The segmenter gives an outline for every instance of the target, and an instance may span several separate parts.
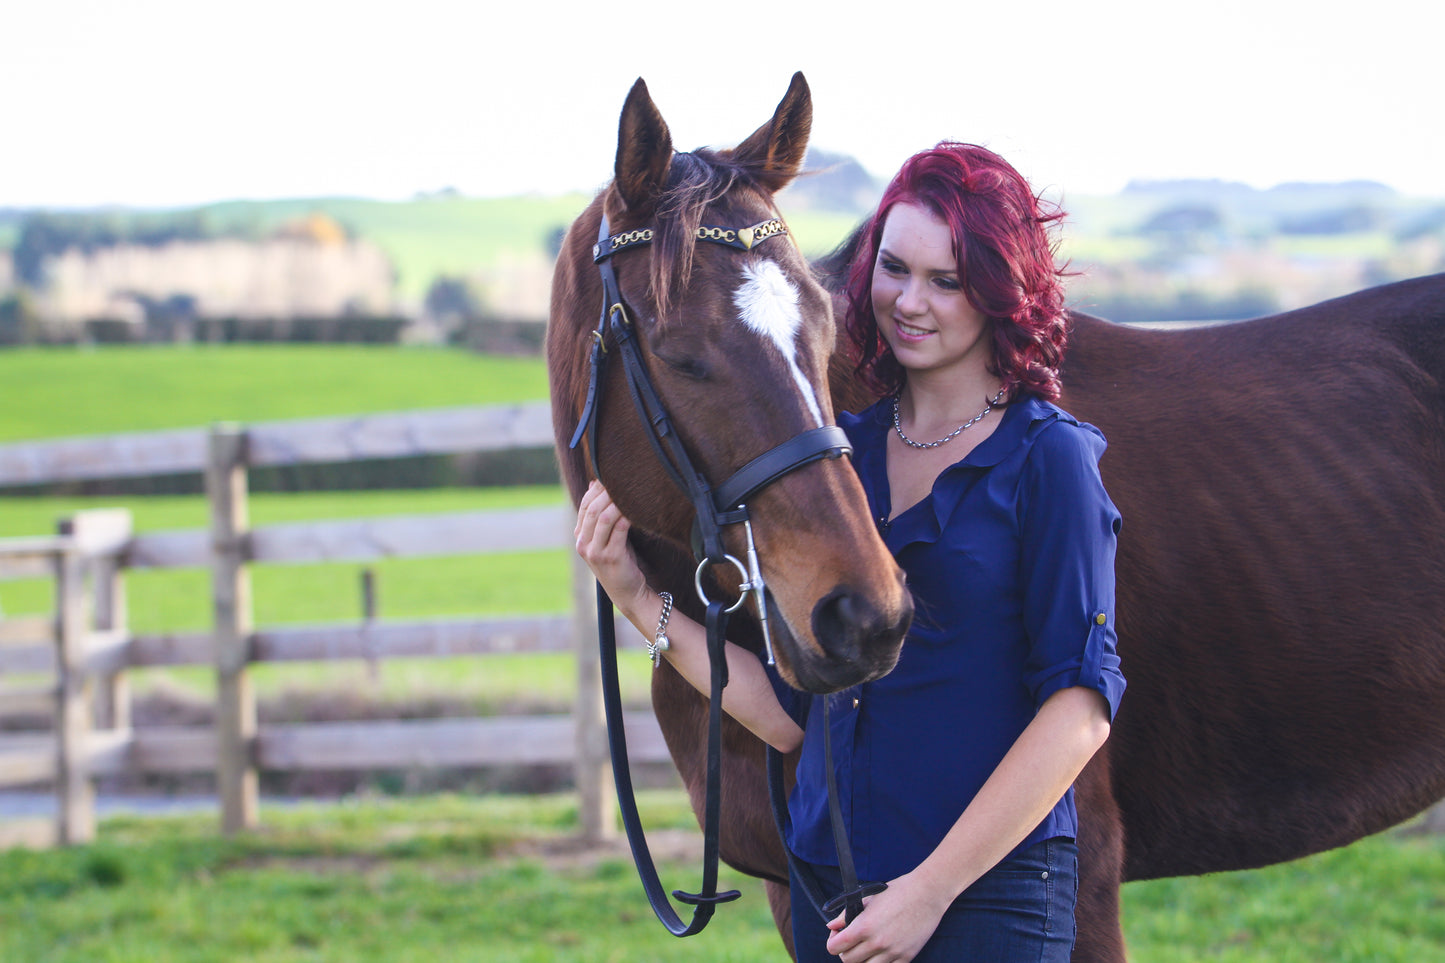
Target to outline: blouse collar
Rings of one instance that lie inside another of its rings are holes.
[[[1039,427],[1058,418],[1073,419],[1053,405],[1029,393],[1003,408],[1002,420],[992,433],[961,459],[942,471],[934,483],[928,500],[933,511],[926,511],[922,504],[910,507],[900,516],[894,517],[886,467],[887,434],[892,430],[892,398],[884,398],[856,417],[845,412],[838,420],[854,439],[856,457],[855,467],[864,483],[875,518],[889,522],[884,531],[885,544],[895,553],[914,541],[935,542],[976,472],[968,470],[992,468],[1031,443]]]

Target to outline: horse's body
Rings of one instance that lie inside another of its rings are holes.
[[[1100,467],[1124,519],[1117,564],[1120,655],[1129,684],[1110,739],[1079,780],[1081,875],[1077,961],[1123,960],[1116,902],[1121,881],[1259,866],[1337,846],[1406,819],[1445,793],[1445,333],[1445,275],[1391,285],[1259,321],[1177,332],[1141,331],[1076,314],[1064,375],[1064,408],[1101,428],[1111,443]],[[775,916],[787,938],[787,867],[768,810],[762,744],[731,722],[725,732],[723,858],[767,882]],[[580,358],[600,295],[581,281],[587,268],[581,240],[564,249],[549,338],[559,455],[575,501],[589,475],[583,453],[566,449],[586,382]],[[653,675],[653,705],[695,807],[701,798],[705,699],[665,665]],[[651,578],[690,608],[692,566],[673,527],[635,542]],[[653,454],[633,438],[628,463],[643,476],[602,479],[632,493],[626,511],[670,519],[639,493],[652,484],[664,503],[666,482],[646,466]],[[828,529],[857,505],[816,504],[798,527]],[[839,408],[860,404],[861,396],[833,366]],[[608,416],[625,423],[626,392],[613,385]],[[756,648],[753,625],[738,620],[730,637]],[[586,214],[573,234],[597,230]],[[817,555],[806,563],[829,571],[830,560]]]
[[[1065,367],[1063,406],[1101,428],[1111,443],[1101,465],[1106,485],[1125,519],[1117,563],[1120,654],[1129,683],[1109,744],[1080,781],[1084,884],[1081,889],[1079,960],[1122,959],[1112,908],[1118,881],[1255,867],[1338,846],[1406,819],[1445,795],[1445,274],[1389,285],[1267,319],[1177,332],[1141,331],[1078,315]]]

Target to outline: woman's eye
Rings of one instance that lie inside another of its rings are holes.
[[[951,291],[956,291],[960,289],[958,281],[952,278],[944,277],[935,278],[935,282],[942,290]]]
[[[887,273],[897,275],[905,273],[904,267],[898,262],[888,259],[882,259],[879,263],[881,269]]]

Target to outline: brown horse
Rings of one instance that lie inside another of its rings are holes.
[[[604,299],[593,252],[603,215],[613,235],[652,230],[650,244],[621,251],[611,258],[651,379],[693,464],[716,485],[759,454],[801,432],[834,421],[827,376],[835,340],[830,298],[789,236],[774,235],[745,250],[696,242],[698,228],[744,229],[778,218],[772,196],[794,178],[802,162],[811,120],[811,99],[799,74],[771,120],[734,150],[674,155],[668,128],[639,80],[622,109],[615,179],[582,214],[566,236],[554,279],[547,351],[561,467],[574,502],[582,497],[595,456],[604,484],[633,523],[634,545],[653,585],[671,591],[680,609],[702,620],[688,544],[694,512],[650,448],[618,363],[609,364],[597,389],[596,452],[567,445],[587,405],[591,335]],[[780,672],[789,683],[817,691],[832,691],[884,674],[894,665],[912,614],[911,596],[870,518],[862,487],[847,462],[824,459],[792,472],[748,500]],[[747,872],[786,881],[786,871],[765,798],[763,745],[741,727],[726,719],[722,851],[726,860]],[[653,701],[669,746],[700,814],[704,780],[705,701],[665,663],[654,675]],[[757,624],[738,613],[728,638],[758,650]],[[732,525],[726,536],[729,553],[744,558],[740,532]],[[736,589],[739,580],[720,570],[723,589]]]
[[[1077,313],[1066,365],[1064,407],[1102,429],[1111,442],[1101,468],[1125,522],[1117,556],[1119,649],[1130,684],[1109,741],[1079,780],[1081,881],[1076,961],[1123,961],[1117,894],[1122,881],[1254,867],[1339,846],[1410,817],[1445,793],[1445,469],[1445,275],[1381,287],[1272,318],[1221,327],[1164,333],[1130,329]],[[798,475],[796,502],[773,506],[786,521],[770,542],[780,586],[790,575],[808,583],[798,613],[842,584],[894,587],[894,570],[872,542],[862,495],[828,467]],[[747,432],[763,448],[797,425],[768,423],[782,378],[774,359],[736,353],[736,322],[728,319],[737,270],[722,251],[677,294],[691,338],[724,338],[721,348],[692,347],[752,383],[732,396],[678,400],[678,420],[698,432]],[[559,263],[549,347],[558,438],[564,446],[581,409],[586,334],[600,305],[588,253],[600,206],[622,213],[639,160],[628,118],[636,90],[623,117],[617,181],[578,222]],[[693,566],[679,547],[688,522],[635,430],[624,390],[614,383],[605,400],[612,423],[600,468],[623,508],[649,532],[636,543],[651,577],[683,599]],[[727,731],[725,860],[765,880],[781,932],[788,939],[786,863],[768,814],[761,744],[738,726]],[[654,706],[695,807],[702,789],[703,698],[665,667],[654,674]],[[723,166],[759,157],[762,142],[788,145],[787,177],[801,154],[807,94],[797,78],[774,119],[728,158],[701,152],[685,163]],[[809,315],[808,377],[817,384],[832,325],[824,309]],[[717,217],[746,221],[769,208],[746,178],[730,192],[750,198],[739,213],[721,193]],[[718,452],[724,442],[694,434],[688,437],[720,476],[736,468],[747,451]],[[831,370],[835,404],[848,409],[868,402],[835,355]],[[588,475],[585,457],[559,446],[565,478],[576,500]],[[650,305],[640,263],[627,296]],[[731,636],[756,647],[756,633],[741,619]],[[807,283],[789,251],[788,275],[803,289]],[[652,153],[657,184],[669,164]],[[886,575],[841,574],[849,564]]]
[[[1125,519],[1117,563],[1120,655],[1131,684],[1109,742],[1080,782],[1081,842],[1088,868],[1080,910],[1079,960],[1123,959],[1115,908],[1119,881],[1255,867],[1336,847],[1406,819],[1445,795],[1445,274],[1376,288],[1271,318],[1220,327],[1167,333],[1134,330],[1078,314],[1065,369],[1063,406],[1102,429],[1111,443],[1101,471]]]

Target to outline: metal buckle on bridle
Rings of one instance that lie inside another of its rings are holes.
[[[713,558],[705,558],[700,561],[695,573],[694,584],[698,595],[705,608],[712,604],[702,583],[704,571],[711,565],[725,562],[733,565],[742,578],[738,600],[723,610],[729,615],[743,605],[751,593],[754,598],[768,665],[776,665],[767,614],[766,585],[761,574],[759,559],[749,518],[742,519],[747,545],[746,551],[747,561],[746,565],[735,556],[724,553],[721,562]],[[746,514],[746,505],[740,505],[738,510]]]

